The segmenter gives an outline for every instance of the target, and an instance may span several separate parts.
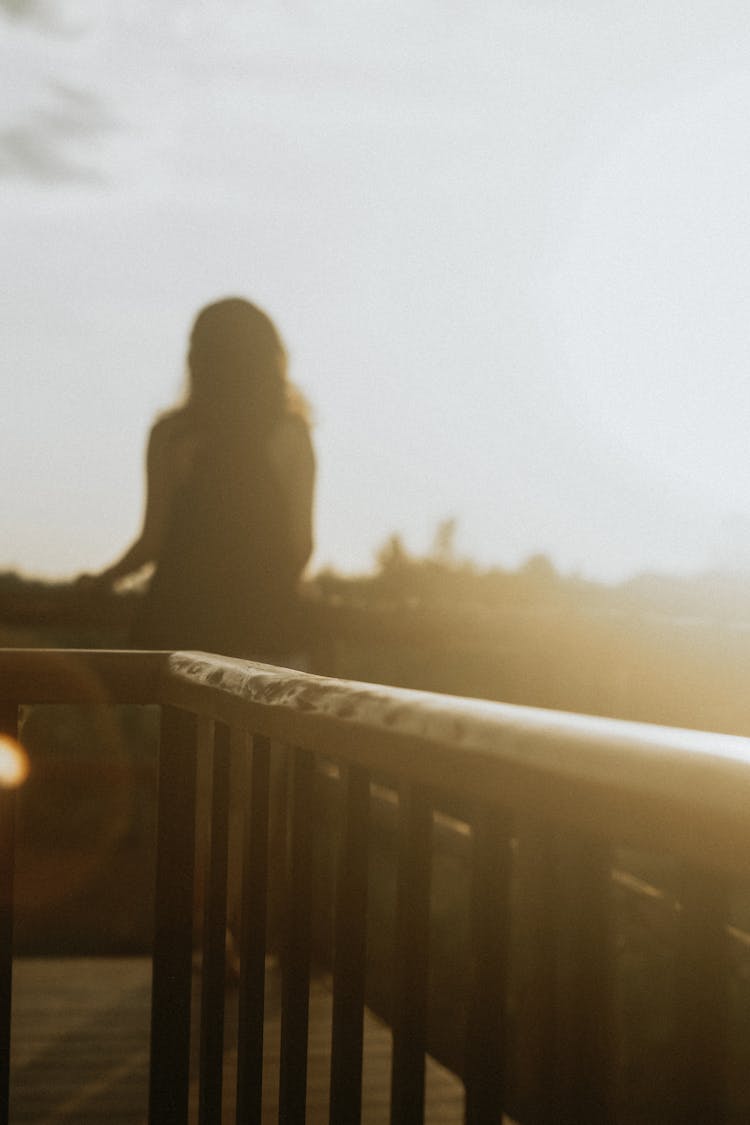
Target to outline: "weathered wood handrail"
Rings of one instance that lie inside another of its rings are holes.
[[[658,847],[700,862],[739,872],[750,872],[750,738],[621,721],[339,680],[201,653],[0,649],[0,699],[33,703],[120,702],[170,704],[223,721],[250,724],[259,733],[442,790],[558,818],[634,846]]]
[[[269,739],[294,747],[290,796],[293,923],[285,975],[282,1063],[282,1109],[285,1121],[304,1120],[304,1052],[310,947],[309,923],[312,755],[333,760],[348,777],[346,800],[362,819],[371,775],[388,777],[400,789],[401,843],[398,935],[401,984],[394,997],[394,1123],[421,1120],[419,1061],[423,1057],[425,972],[417,972],[429,905],[429,844],[432,810],[460,798],[467,802],[476,877],[472,931],[475,969],[469,1004],[471,1043],[467,1043],[467,1121],[491,1121],[507,1100],[501,1071],[512,835],[527,821],[544,826],[549,841],[562,841],[566,873],[560,886],[544,872],[545,898],[558,902],[541,926],[537,965],[555,1004],[555,929],[564,918],[572,968],[566,988],[573,1003],[557,1011],[554,1031],[535,1046],[537,1076],[545,1074],[558,1121],[601,1122],[610,1119],[606,1088],[606,898],[611,879],[610,842],[667,852],[685,861],[683,971],[678,981],[684,1013],[685,1121],[721,1120],[721,1054],[707,1049],[720,1040],[722,1003],[714,996],[724,953],[724,878],[750,871],[750,740],[342,681],[199,653],[0,650],[0,708],[6,719],[16,704],[129,702],[162,705],[164,715],[160,773],[160,814],[154,985],[151,1122],[185,1121],[188,1042],[184,1026],[189,1014],[196,744],[193,715],[218,726],[213,759],[215,795],[227,783],[222,730],[253,734],[253,757],[263,777]],[[204,999],[202,1119],[210,1121],[220,1095],[220,1031],[210,1012],[222,979],[227,834],[220,800],[214,809],[209,878]],[[334,975],[335,1007],[352,1028],[357,1018],[340,990],[363,996],[364,951],[341,959]],[[339,933],[346,933],[346,912],[363,910],[362,862],[342,867]],[[337,1051],[332,1120],[351,1121],[356,1094]],[[243,996],[256,995],[264,947],[244,933]],[[268,814],[268,776],[253,792],[247,839]],[[246,864],[245,883],[257,900],[265,894]],[[239,1078],[245,1107],[254,1098],[245,1068]],[[552,1103],[542,1098],[533,1120],[548,1121]],[[0,905],[7,910],[11,895],[8,886],[0,887]],[[345,832],[345,840],[357,839],[356,818]],[[489,914],[480,904],[489,896],[498,908]],[[11,957],[6,940],[0,973]],[[182,1032],[175,1038],[175,1012],[180,1015]]]
[[[310,749],[439,790],[523,810],[525,814],[559,818],[582,829],[640,847],[658,847],[702,863],[743,872],[750,872],[750,738],[655,726],[337,680],[200,654],[172,653],[166,658],[161,685],[163,701],[197,710],[227,722],[246,720],[268,737],[299,742]]]

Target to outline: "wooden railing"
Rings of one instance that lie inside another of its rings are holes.
[[[187,1122],[188,1098],[197,761],[204,754],[211,765],[211,831],[204,900],[200,1073],[200,1121],[221,1121],[230,758],[244,763],[245,810],[241,905],[237,1122],[260,1122],[272,760],[286,748],[288,843],[283,971],[280,1121],[304,1121],[315,839],[313,783],[318,763],[339,778],[341,806],[332,961],[333,1003],[330,1121],[349,1124],[360,1120],[363,1009],[367,984],[368,829],[375,785],[391,785],[398,802],[398,874],[389,1016],[393,1034],[391,1120],[396,1125],[424,1120],[424,1055],[430,1046],[427,1019],[432,839],[445,815],[467,823],[472,867],[464,1051],[458,1070],[465,1084],[467,1122],[499,1122],[503,1109],[524,1122],[603,1123],[614,1119],[614,1043],[611,921],[612,849],[615,845],[664,852],[681,861],[674,1056],[680,1077],[676,1120],[718,1123],[727,1119],[725,1078],[727,1006],[727,894],[730,881],[750,868],[750,740],[346,682],[199,653],[0,651],[0,718],[4,732],[16,733],[19,704],[108,702],[161,705],[149,1121],[155,1125]],[[5,789],[0,799],[0,1121],[7,1121],[12,963],[13,793]],[[519,902],[519,872],[527,893],[526,956],[534,984],[511,1029],[508,998],[512,907]],[[522,1100],[508,1062],[511,1034],[524,1073]]]

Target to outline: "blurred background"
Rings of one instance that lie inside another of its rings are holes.
[[[158,6],[79,0],[2,0],[0,11],[3,95],[0,101],[0,238],[5,279],[0,314],[3,366],[0,459],[5,533],[0,568],[58,579],[108,563],[137,530],[142,510],[144,441],[150,422],[182,392],[187,331],[197,307],[218,296],[241,292],[267,308],[287,339],[293,377],[313,402],[319,469],[315,570],[367,573],[380,546],[395,532],[416,555],[428,554],[439,522],[456,519],[455,550],[480,567],[516,569],[531,555],[545,554],[558,572],[615,584],[644,571],[684,576],[712,570],[745,571],[750,563],[750,480],[745,461],[750,399],[746,391],[750,148],[747,139],[749,25],[741,2],[595,2],[396,0],[261,0],[249,6],[227,0],[167,0]]]

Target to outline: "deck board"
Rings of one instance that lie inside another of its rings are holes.
[[[141,1125],[146,1121],[150,984],[150,963],[144,958],[21,958],[15,963],[11,1068],[11,1122],[20,1125]],[[328,978],[316,975],[311,985],[308,1078],[308,1125],[323,1125],[327,1122],[330,1049],[331,997]],[[365,1059],[363,1079],[363,1125],[386,1125],[389,1116],[390,1032],[379,1020],[367,1012],[365,1023]],[[266,1035],[264,1069],[264,1121],[269,1125],[277,1119],[280,1020],[279,1011],[279,976],[276,967],[269,963],[266,976]],[[439,1065],[428,1059],[427,1072],[426,1122],[436,1125],[460,1125],[463,1119],[463,1092],[461,1084]],[[235,989],[228,989],[225,1040],[224,1119],[229,1123],[234,1107],[237,1010]],[[197,1105],[197,1081],[191,1083],[191,1106]],[[197,1003],[199,988],[193,988]]]

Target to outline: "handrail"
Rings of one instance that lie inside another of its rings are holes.
[[[734,872],[750,873],[750,738],[602,718],[335,679],[192,651],[169,653],[91,650],[5,650],[0,650],[0,699],[34,702],[91,702],[97,696],[123,702],[160,703],[184,706],[221,721],[251,723],[256,733],[304,745],[308,748],[454,794],[523,809],[526,813],[553,817],[634,846],[664,848],[686,858]]]
[[[215,718],[231,721],[246,713],[260,733],[283,739],[291,738],[321,752],[335,752],[344,759],[456,794],[522,809],[528,814],[559,818],[580,828],[641,847],[660,847],[697,862],[735,872],[750,872],[750,742],[748,738],[572,714],[325,678],[195,653],[172,653],[166,660],[163,685],[166,701],[179,705],[200,700]]]
[[[0,700],[28,703],[87,703],[104,702],[158,704],[167,653],[124,650],[44,649],[29,649],[0,648]]]

